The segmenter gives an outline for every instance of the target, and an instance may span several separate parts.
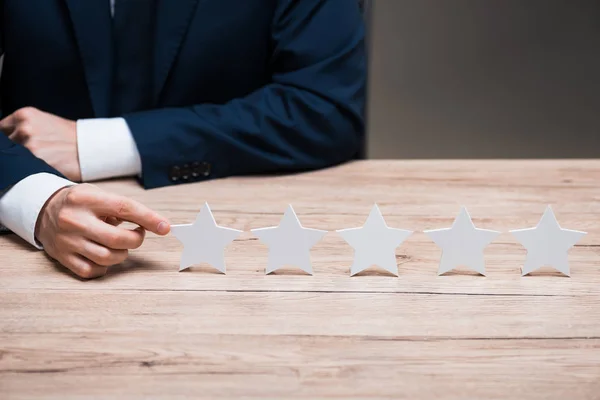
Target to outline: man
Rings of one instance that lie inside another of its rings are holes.
[[[0,0],[0,53],[5,55],[1,82],[0,161],[0,223],[52,257],[81,277],[90,278],[105,274],[109,266],[125,261],[129,250],[142,245],[145,229],[164,236],[169,232],[169,221],[141,204],[90,185],[74,183],[134,175],[146,189],[236,175],[323,168],[353,158],[360,150],[364,125],[365,67],[364,30],[357,0]],[[130,231],[117,226],[124,219],[141,227]]]

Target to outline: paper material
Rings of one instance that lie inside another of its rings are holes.
[[[289,205],[284,214],[279,226],[255,229],[251,230],[261,241],[269,246],[268,265],[265,271],[267,275],[273,272],[285,265],[293,265],[298,267],[307,273],[312,275],[313,271],[310,259],[310,249],[328,232],[323,230],[311,229],[302,227],[291,205]]]
[[[475,227],[466,208],[462,207],[451,228],[424,231],[442,250],[442,255],[438,271],[438,275],[443,274],[461,265],[466,266],[485,276],[485,263],[483,255],[484,248],[496,238],[501,233],[496,231],[481,229]]]
[[[348,244],[353,247],[355,251],[354,260],[349,274],[353,276],[363,271],[372,265],[376,265],[397,276],[398,276],[398,270],[395,253],[396,248],[414,232],[411,231],[393,228],[389,228],[386,223],[377,204],[372,207],[370,214],[362,227],[345,229],[337,231]]]
[[[224,248],[238,237],[243,232],[238,230],[217,226],[215,220],[208,204],[205,203],[193,224],[179,225],[172,225],[171,229],[173,233],[184,245],[184,250],[181,258],[179,271],[183,271],[193,265],[196,265],[204,262],[208,263],[224,274],[226,273],[226,267],[224,259]]]
[[[551,266],[566,276],[570,276],[570,270],[568,262],[568,250],[584,236],[586,232],[564,229],[560,227],[550,206],[548,206],[536,227],[509,231],[527,250],[527,257],[521,272],[523,276],[544,266]]]

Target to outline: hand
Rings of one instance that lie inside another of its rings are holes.
[[[58,117],[31,107],[27,107],[18,110],[0,121],[0,130],[14,142],[22,145],[28,149],[37,157],[43,160],[71,180],[77,182],[81,182],[81,172],[78,158],[77,141],[77,131],[76,122]]]
[[[82,278],[93,278],[105,275],[109,267],[123,262],[128,256],[128,250],[138,248],[143,242],[146,230],[165,236],[171,229],[168,221],[142,204],[125,197],[107,193],[92,185],[82,184],[59,190],[47,201],[38,218],[35,234],[49,256],[61,263]],[[121,221],[128,221],[141,226],[132,230],[124,229],[116,226]]]

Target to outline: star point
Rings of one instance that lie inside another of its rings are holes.
[[[406,230],[393,228],[388,227],[377,204],[375,204],[372,208],[367,219],[362,227],[339,230],[337,232],[355,251],[353,263],[350,270],[350,275],[353,276],[363,271],[372,265],[376,265],[398,277],[398,269],[395,254],[395,249],[414,232]]]
[[[467,209],[463,206],[453,223],[451,228],[446,228],[424,231],[442,250],[442,254],[438,270],[438,275],[441,275],[461,265],[466,266],[485,276],[485,264],[483,253],[485,247],[491,243],[500,233],[496,231],[484,229],[476,228],[472,221]]]
[[[568,262],[568,250],[576,244],[581,238],[587,234],[586,232],[565,229],[561,228],[551,207],[548,205],[536,227],[532,228],[518,229],[509,232],[527,249],[527,255],[522,270],[522,275],[524,276],[544,266],[550,266],[567,276],[570,276],[570,268]]]
[[[254,229],[252,231],[262,242],[268,245],[269,249],[268,264],[265,270],[265,274],[270,274],[285,265],[295,265],[310,275],[314,274],[310,260],[310,250],[316,243],[320,241],[327,232],[322,230],[308,228],[304,228],[301,224],[292,206],[290,204],[285,212],[278,226]]]
[[[173,225],[171,228],[174,235],[184,246],[184,250],[181,257],[180,264],[180,272],[194,265],[206,262],[214,267],[219,271],[224,274],[226,273],[226,266],[224,258],[224,248],[236,239],[243,232],[235,229],[222,227],[217,225],[209,205],[205,203],[196,218],[193,224]]]

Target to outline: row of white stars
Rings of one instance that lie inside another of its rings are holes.
[[[377,205],[374,205],[363,227],[338,230],[338,234],[356,251],[351,269],[351,277],[375,264],[397,276],[398,272],[395,251],[413,232],[406,230],[388,227]],[[437,274],[443,274],[459,266],[466,266],[485,276],[484,250],[501,232],[476,228],[467,210],[464,206],[450,228],[424,231],[443,251]],[[522,270],[523,276],[543,266],[551,266],[566,275],[570,275],[567,252],[585,233],[561,228],[550,206],[548,206],[536,227],[510,231],[527,250],[527,257]],[[304,228],[290,204],[278,226],[251,230],[260,240],[270,247],[266,275],[286,265],[293,265],[312,275],[310,250],[328,231]],[[224,248],[239,236],[242,231],[218,226],[206,202],[193,224],[172,226],[173,233],[184,245],[179,271],[204,262],[212,265],[221,272],[225,274]]]

